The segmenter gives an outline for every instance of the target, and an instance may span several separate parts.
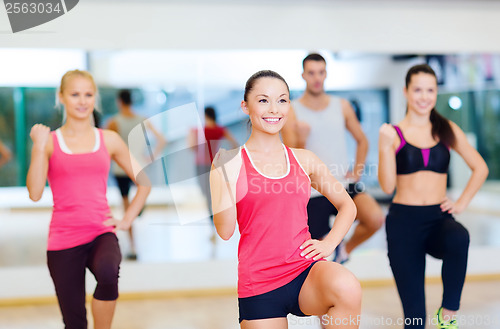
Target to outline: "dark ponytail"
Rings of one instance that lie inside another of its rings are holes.
[[[455,144],[455,136],[451,126],[448,120],[436,111],[435,107],[430,114],[430,119],[432,126],[432,135],[434,139],[438,139],[446,145],[452,148]]]
[[[430,114],[430,119],[432,126],[432,135],[434,139],[438,139],[449,147],[453,147],[455,144],[455,136],[449,121],[444,117],[440,114],[439,114],[435,108],[433,108]],[[423,73],[432,75],[437,79],[436,75],[434,71],[429,65],[425,64],[420,64],[412,67],[408,70],[405,81],[406,83],[406,87],[407,89],[411,81],[411,77],[419,73]]]

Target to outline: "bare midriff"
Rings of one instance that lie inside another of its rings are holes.
[[[409,205],[433,205],[442,203],[446,197],[447,174],[431,172],[432,171],[419,171],[411,174],[399,175],[398,174],[396,184],[396,193],[393,199],[393,203]]]

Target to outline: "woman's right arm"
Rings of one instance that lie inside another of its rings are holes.
[[[227,151],[221,149],[215,156],[210,175],[210,186],[214,224],[218,234],[222,239],[227,240],[233,235],[236,225],[237,218],[236,203],[236,183],[239,171],[241,168],[242,161],[237,150]],[[231,152],[237,155],[235,157]]]
[[[137,192],[127,208],[121,220],[110,218],[104,222],[105,225],[114,226],[116,229],[125,230],[129,229],[133,221],[138,215],[145,204],[147,197],[151,190],[151,183],[146,175],[141,172],[136,172],[133,170],[140,167],[134,159],[122,138],[115,132],[108,130],[103,130],[104,141],[111,157],[123,170],[137,186]]]
[[[148,121],[145,121],[145,125],[148,129],[148,130],[152,132],[155,137],[156,141],[156,144],[155,149],[153,152],[154,157],[156,158],[162,155],[163,150],[166,146],[168,143],[167,139]]]
[[[34,201],[39,201],[42,196],[47,178],[49,158],[50,150],[49,152],[50,128],[41,124],[35,124],[32,128],[30,134],[33,144],[31,155],[31,160],[27,176],[26,184],[29,192],[30,199]]]
[[[396,171],[395,142],[397,139],[397,134],[394,128],[390,124],[384,123],[379,130],[379,155],[378,178],[381,189],[388,194],[392,194],[396,186]]]

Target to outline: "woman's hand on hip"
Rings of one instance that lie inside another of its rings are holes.
[[[315,261],[326,257],[332,254],[335,248],[335,247],[326,241],[322,241],[314,239],[310,239],[301,244],[300,248],[302,251],[300,255],[308,259],[312,259]]]

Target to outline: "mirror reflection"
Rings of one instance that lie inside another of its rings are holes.
[[[57,67],[53,76],[19,76],[14,80],[3,76],[0,95],[0,267],[38,266],[46,263],[45,249],[51,213],[52,199],[48,186],[41,201],[34,203],[29,200],[25,186],[32,146],[29,132],[34,123],[43,123],[53,130],[61,126],[64,114],[55,104],[57,80],[66,70],[77,68],[89,70],[95,77],[100,95],[95,120],[97,126],[118,131],[125,140],[132,128],[144,123],[150,151],[144,149],[144,157],[152,156],[154,160],[146,170],[152,181],[153,189],[141,214],[134,223],[130,232],[119,232],[119,239],[124,259],[129,262],[146,263],[193,262],[236,259],[237,236],[226,242],[214,235],[207,191],[207,174],[211,158],[219,147],[230,149],[242,144],[250,133],[246,115],[240,109],[245,78],[259,69],[270,68],[280,73],[290,85],[292,100],[300,98],[306,85],[302,77],[302,60],[308,52],[301,50],[236,52],[230,51],[210,52],[132,51],[98,52],[71,51],[71,61],[57,64],[57,50],[44,60]],[[384,216],[391,196],[380,191],[377,179],[378,150],[377,145],[379,127],[385,122],[396,123],[404,117],[406,104],[402,90],[404,86],[403,76],[410,66],[417,63],[429,63],[438,74],[439,92],[436,106],[438,111],[461,127],[487,163],[490,170],[488,180],[467,211],[456,217],[471,231],[471,246],[499,247],[500,210],[494,200],[498,197],[500,173],[500,139],[497,132],[500,122],[500,54],[405,55],[377,54],[321,51],[327,62],[328,75],[324,87],[327,94],[347,100],[353,110],[369,143],[364,172],[360,181],[380,206]],[[108,201],[114,214],[119,218],[137,189],[113,166],[108,179]],[[469,173],[466,164],[453,153],[448,182],[449,194],[453,197],[466,184]],[[376,254],[384,256],[386,251],[385,233],[383,227],[353,251],[352,258]],[[345,135],[349,164],[354,165],[357,141],[348,131]],[[171,111],[187,104],[194,104],[195,112]],[[203,138],[203,134],[211,137],[208,145]]]

